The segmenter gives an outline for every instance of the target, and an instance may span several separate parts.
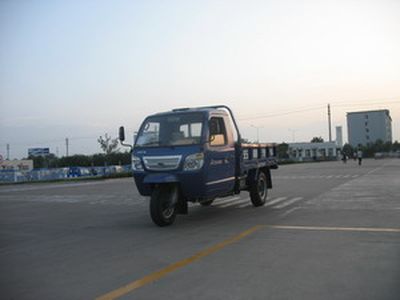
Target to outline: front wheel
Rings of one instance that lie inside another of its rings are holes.
[[[264,205],[266,201],[267,197],[267,180],[266,176],[264,172],[260,172],[256,181],[251,185],[250,190],[250,196],[252,204],[256,207]]]
[[[150,203],[150,214],[153,222],[159,226],[166,226],[171,225],[175,221],[176,215],[176,206],[178,199],[178,189],[176,185],[161,185],[155,188],[151,196]]]

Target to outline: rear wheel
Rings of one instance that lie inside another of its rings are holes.
[[[252,204],[256,207],[264,205],[266,201],[267,197],[267,190],[268,192],[267,185],[267,180],[266,176],[264,172],[260,172],[256,181],[251,185],[250,190],[250,196]]]
[[[161,185],[155,188],[151,196],[150,203],[150,214],[153,222],[159,226],[166,226],[171,225],[175,221],[176,215],[176,206],[178,199],[178,187],[175,185]]]

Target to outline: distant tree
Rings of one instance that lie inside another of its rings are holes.
[[[106,132],[104,138],[101,135],[97,140],[100,145],[101,148],[107,156],[118,151],[118,138],[112,139]]]
[[[66,156],[59,159],[59,167],[69,167],[74,166],[87,167],[91,166],[92,162],[91,158],[90,156],[82,155],[74,155],[66,157]]]
[[[131,154],[128,150],[124,152],[115,152],[108,154],[101,153],[90,155],[74,155],[66,157],[66,156],[59,158],[52,154],[44,156],[30,156],[27,158],[33,160],[34,168],[51,168],[74,167],[88,167],[110,165],[127,165],[131,164]]]
[[[396,152],[394,151],[400,151],[400,143],[397,141],[395,141],[392,145],[392,151]]]
[[[284,159],[289,158],[288,151],[288,147],[290,146],[286,143],[282,143],[277,145],[277,152],[278,158]]]
[[[313,137],[311,141],[311,143],[320,143],[324,142],[324,139],[321,137]]]
[[[351,157],[353,156],[354,149],[353,148],[350,144],[347,143],[343,146],[342,151],[346,156]]]
[[[57,167],[58,163],[58,161],[57,157],[53,154],[47,154],[49,155],[41,156],[35,156],[31,155],[27,158],[33,160],[33,164],[34,168],[52,168]]]
[[[128,151],[124,152],[121,152],[113,153],[108,156],[108,162],[113,165],[126,165],[131,164],[131,153]]]
[[[101,153],[99,154],[94,154],[91,158],[93,166],[102,166],[106,164],[106,163],[112,165],[126,165],[131,164],[131,153],[128,151],[124,152],[117,152],[106,155]]]
[[[102,153],[100,153],[92,155],[91,159],[93,167],[94,166],[104,166],[106,159],[106,155]]]
[[[31,155],[27,158],[33,160],[33,167],[36,168],[44,168],[46,164],[45,163],[45,157],[41,156],[33,156]]]
[[[394,150],[394,144],[393,144],[390,142],[386,142],[385,144],[384,142],[382,149],[383,147],[383,152],[387,152],[394,151],[393,148]]]
[[[45,157],[47,163],[47,167],[50,168],[54,168],[58,167],[58,158],[53,154],[51,153]]]

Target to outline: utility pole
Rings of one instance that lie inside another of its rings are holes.
[[[328,119],[329,135],[329,142],[332,142],[331,124],[331,113],[330,104],[328,104]]]
[[[69,139],[67,138],[65,139],[66,145],[66,155],[68,158],[69,154]]]
[[[7,153],[7,160],[10,160],[10,144],[8,144],[6,145]]]

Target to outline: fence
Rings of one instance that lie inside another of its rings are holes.
[[[374,158],[376,159],[389,158],[400,158],[400,151],[396,151],[398,152],[378,152],[374,154]]]
[[[59,180],[71,178],[90,177],[96,177],[109,176],[114,174],[127,173],[131,171],[131,165],[125,165],[121,166],[93,167],[74,167],[45,169],[34,169],[30,171],[0,170],[0,183],[12,183],[23,182],[42,181]]]

